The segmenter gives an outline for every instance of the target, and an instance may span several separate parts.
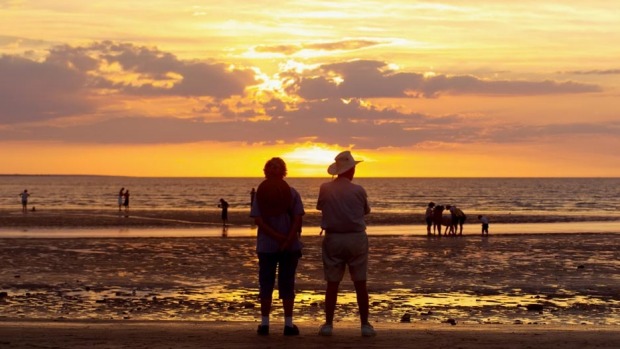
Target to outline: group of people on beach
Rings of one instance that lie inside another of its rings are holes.
[[[368,252],[368,241],[364,216],[370,212],[366,190],[362,186],[352,183],[356,166],[361,161],[356,161],[348,150],[337,155],[334,163],[329,166],[327,172],[337,178],[321,185],[316,207],[322,214],[321,228],[325,235],[322,242],[322,259],[326,283],[325,304],[325,323],[319,327],[318,335],[331,337],[334,326],[334,318],[339,286],[347,267],[355,287],[360,319],[361,335],[367,337],[375,336],[376,332],[369,322],[369,299],[367,287]],[[258,256],[259,271],[258,271],[261,320],[256,333],[262,336],[269,335],[272,298],[277,276],[278,293],[283,305],[285,321],[283,335],[288,336],[299,336],[299,330],[293,321],[293,311],[295,295],[295,276],[303,245],[300,239],[302,228],[302,217],[305,213],[300,194],[284,180],[288,170],[285,163],[281,158],[275,157],[266,162],[263,170],[265,177],[256,190],[250,213],[258,227],[256,249]]]
[[[454,205],[437,205],[433,202],[429,202],[426,209],[425,217],[427,228],[427,235],[431,236],[435,235],[440,238],[444,227],[443,235],[456,236],[458,230],[458,235],[462,235],[463,231],[463,226],[467,218],[466,214],[461,209]],[[481,232],[482,235],[488,235],[489,231],[489,221],[487,217],[482,215],[477,215],[482,225]],[[447,211],[449,215],[443,213]]]

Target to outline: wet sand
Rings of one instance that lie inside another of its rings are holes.
[[[275,348],[295,346],[301,348],[327,347],[514,348],[616,348],[620,342],[620,280],[617,273],[620,263],[620,234],[553,234],[429,239],[423,236],[370,236],[371,258],[369,277],[371,321],[380,334],[377,338],[365,339],[359,336],[353,286],[346,278],[342,285],[336,316],[338,330],[332,338],[317,337],[316,329],[322,320],[323,283],[320,256],[320,237],[314,232],[304,236],[305,248],[298,273],[295,318],[302,331],[299,338],[281,337],[282,313],[277,301],[272,318],[273,336],[257,339],[255,332],[258,316],[254,238],[192,237],[131,238],[127,237],[49,238],[0,238],[0,253],[4,264],[0,271],[0,341],[0,347],[106,348],[111,347],[143,348],[254,347]],[[14,227],[31,228],[52,227],[62,232],[68,227],[90,229],[122,227],[130,221],[139,228],[200,227],[218,225],[219,214],[215,212],[200,221],[195,213],[131,212],[135,219],[104,212],[38,212],[24,215],[0,211],[0,221]],[[238,224],[250,224],[249,218],[237,212]],[[410,322],[400,322],[407,316]]]
[[[219,209],[196,210],[155,210],[131,209],[127,212],[113,209],[39,209],[33,212],[29,211],[25,214],[18,210],[0,209],[0,228],[80,228],[84,227],[95,228],[108,228],[113,227],[128,228],[132,227],[153,228],[193,228],[222,226],[221,213]],[[524,223],[610,222],[620,224],[620,217],[612,215],[588,216],[579,215],[575,216],[567,215],[502,214],[489,216],[492,225],[499,223],[519,224]],[[372,226],[397,226],[404,225],[417,226],[424,225],[423,212],[387,212],[375,211],[366,217],[367,225]],[[253,221],[249,216],[249,210],[229,210],[229,224],[234,227],[251,226]],[[320,212],[307,206],[303,225],[315,227],[320,226]],[[479,223],[472,212],[468,217],[466,224],[478,227]]]

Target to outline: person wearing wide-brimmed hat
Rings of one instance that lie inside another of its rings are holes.
[[[333,181],[321,184],[316,208],[322,212],[321,228],[326,232],[322,244],[322,255],[325,279],[327,283],[325,299],[325,323],[319,328],[319,334],[325,336],[331,336],[333,329],[333,321],[339,285],[342,280],[347,265],[356,290],[361,326],[362,336],[375,336],[375,331],[368,321],[369,313],[369,303],[367,287],[368,252],[368,241],[364,216],[370,212],[366,191],[362,186],[352,183],[355,172],[356,165],[361,162],[354,159],[350,151],[343,151],[335,157],[335,162],[329,166],[327,173],[338,176]]]

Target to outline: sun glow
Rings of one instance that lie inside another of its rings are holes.
[[[293,162],[302,163],[308,165],[323,165],[331,163],[338,152],[338,150],[331,149],[327,147],[318,145],[313,145],[309,146],[305,146],[296,148],[292,151],[283,155],[283,157]]]

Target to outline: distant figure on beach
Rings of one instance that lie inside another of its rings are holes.
[[[446,208],[450,211],[452,220],[452,224],[451,231],[454,235],[456,235],[457,227],[459,228],[459,235],[462,235],[463,229],[463,225],[467,218],[463,211],[458,208],[454,205],[447,205]]]
[[[295,296],[295,277],[298,261],[301,256],[302,244],[300,240],[302,217],[305,213],[300,194],[283,179],[287,173],[286,163],[280,158],[274,157],[266,162],[263,171],[266,179],[258,186],[255,200],[252,206],[250,216],[254,218],[257,228],[257,241],[256,248],[259,266],[259,294],[261,306],[261,322],[257,329],[258,335],[268,335],[269,331],[273,292],[275,284],[277,272],[279,299],[282,299],[285,321],[283,335],[288,336],[294,336],[299,335],[299,330],[293,322],[293,311]]]
[[[30,195],[26,189],[21,193],[18,195],[21,197],[22,211],[23,213],[27,213],[27,209],[28,199]]]
[[[445,209],[444,206],[440,205],[436,205],[433,209],[433,233],[435,233],[440,237],[441,237],[443,224],[443,213]]]
[[[376,332],[368,320],[369,316],[369,298],[367,286],[368,253],[369,249],[364,216],[370,212],[366,190],[362,186],[352,183],[355,172],[356,166],[360,161],[355,161],[350,151],[343,151],[335,157],[335,162],[329,166],[327,172],[331,175],[337,175],[337,179],[321,184],[316,208],[322,212],[321,228],[326,232],[322,242],[322,257],[324,269],[324,276],[327,283],[325,298],[325,323],[319,328],[319,335],[326,336],[332,336],[334,315],[338,294],[339,285],[342,280],[347,266],[355,288],[360,319],[362,336],[368,337],[375,336]]]
[[[255,188],[252,188],[250,192],[250,207],[252,207],[254,202],[255,198],[256,191]]]
[[[433,202],[429,202],[426,209],[425,215],[425,219],[427,226],[427,235],[431,236],[431,230],[433,223],[433,208],[435,207],[435,203]]]
[[[124,187],[120,189],[118,196],[118,209],[120,213],[121,209],[121,208],[123,204],[124,194]]]
[[[125,212],[128,212],[129,208],[129,202],[130,194],[128,189],[124,192],[123,197],[124,199],[123,204],[123,205],[125,209]]]
[[[224,227],[226,227],[228,222],[228,211],[229,203],[222,198],[220,198],[218,206],[218,208],[221,208],[221,217],[223,224]]]
[[[481,233],[484,237],[485,233],[487,236],[489,233],[489,221],[487,217],[482,215],[478,215],[478,219],[479,219],[482,225],[481,229]]]

